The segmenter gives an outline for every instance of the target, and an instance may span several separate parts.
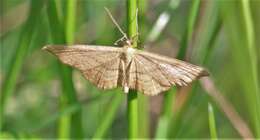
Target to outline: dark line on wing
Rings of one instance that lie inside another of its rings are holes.
[[[145,65],[143,64],[145,63],[139,63],[139,64],[143,65],[144,69],[147,73],[147,75],[149,75],[153,80],[157,82],[161,85],[160,81],[157,80],[159,79],[155,79],[153,75],[150,75],[152,74],[148,71],[147,70]],[[134,58],[137,60],[137,57]],[[138,62],[141,62],[139,59]],[[144,73],[144,75],[145,75],[145,74]]]
[[[148,61],[156,65],[157,66],[156,69],[158,69],[162,76],[163,75],[164,78],[168,80],[167,82],[171,85],[172,85],[169,79],[168,79],[168,76],[165,75],[164,71],[165,71],[164,69],[161,68],[161,66],[153,60],[153,58],[151,58],[149,59],[144,56],[144,57],[142,56],[145,59]],[[166,86],[161,84],[161,83],[160,84],[161,86]],[[159,69],[158,68],[159,68]]]

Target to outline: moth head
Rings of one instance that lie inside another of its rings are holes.
[[[133,41],[129,39],[126,39],[125,43],[127,44],[125,45],[132,46],[133,45]]]
[[[133,41],[127,38],[123,38],[116,43],[116,44],[120,46],[125,46],[129,47],[133,45]]]

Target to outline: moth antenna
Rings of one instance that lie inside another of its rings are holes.
[[[111,19],[112,21],[123,35],[125,37],[128,39],[126,33],[121,29],[119,25],[113,17],[110,11],[105,7],[104,8]]]
[[[138,27],[138,8],[136,8],[136,20],[137,18],[136,23],[137,27],[136,25],[137,30],[136,28],[137,32],[137,36],[139,34]]]

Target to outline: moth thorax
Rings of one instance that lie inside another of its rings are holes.
[[[132,46],[132,43],[128,38],[126,41],[126,44],[130,46],[131,44]]]
[[[127,62],[130,62],[132,59],[134,55],[135,51],[135,49],[131,47],[127,47],[126,52],[125,51]]]

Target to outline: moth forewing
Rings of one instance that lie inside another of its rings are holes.
[[[142,90],[145,94],[154,95],[169,89],[172,85],[185,86],[196,79],[200,78],[199,77],[208,75],[208,72],[201,67],[182,61],[175,59],[143,51],[137,51],[135,56],[134,59],[136,61],[137,65],[137,76],[136,81],[139,83],[139,87],[136,87],[137,89]],[[145,81],[147,82],[142,82]]]
[[[128,92],[129,88],[131,89],[135,89],[147,95],[156,95],[164,91],[169,89],[173,85],[177,85],[182,86],[186,85],[199,77],[208,75],[208,72],[202,68],[183,61],[143,51],[137,50],[128,46],[121,47],[121,48],[109,46],[83,45],[73,45],[69,47],[57,45],[55,46],[47,46],[43,48],[57,56],[63,63],[79,69],[86,79],[87,79],[97,86],[98,88],[105,89],[109,89],[117,87],[123,87],[125,92]]]
[[[81,71],[85,78],[87,79],[98,87],[102,89],[109,89],[114,88],[120,86],[118,82],[120,61],[120,57],[122,53],[122,48],[113,47],[109,46],[105,46],[85,45],[77,45],[69,47],[63,46],[47,46],[43,48],[43,49],[48,51],[52,53],[57,56],[62,63],[72,66]]]
[[[198,78],[204,76],[208,76],[209,74],[207,70],[202,67],[198,66],[195,65],[184,61],[169,57],[160,55],[158,54],[148,52],[144,51],[138,51],[137,53],[140,55],[147,57],[151,57],[149,58],[159,61],[163,64],[167,64],[172,66],[181,67],[183,68],[183,72],[184,71],[190,72],[196,75],[197,77],[195,78]]]

